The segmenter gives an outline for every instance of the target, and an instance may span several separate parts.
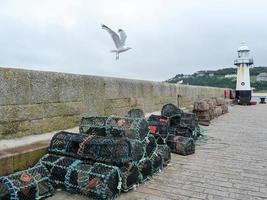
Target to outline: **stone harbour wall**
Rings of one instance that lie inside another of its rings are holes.
[[[50,72],[5,68],[0,68],[0,138],[5,138],[16,137],[24,135],[36,134],[63,129],[71,128],[78,125],[81,115],[87,113],[93,115],[124,115],[132,108],[140,108],[147,112],[159,111],[163,105],[167,103],[172,103],[177,104],[179,95],[180,106],[189,108],[195,100],[211,97],[223,97],[224,88],[218,88],[172,84],[157,82],[116,78]]]

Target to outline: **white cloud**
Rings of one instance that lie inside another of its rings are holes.
[[[206,68],[212,69],[220,67],[231,66],[236,56],[236,50],[241,41],[245,40],[251,49],[257,65],[266,65],[265,53],[267,49],[265,40],[267,31],[265,27],[267,16],[266,10],[267,2],[263,0],[204,0],[200,1],[192,0],[183,1],[171,0],[101,0],[97,1],[89,0],[48,0],[44,1],[38,0],[8,0],[0,2],[0,66],[9,66],[29,68],[38,70],[47,70],[122,77],[139,79],[164,80],[178,73],[189,73]],[[107,33],[100,28],[101,22],[115,29],[122,28],[126,30],[128,37],[127,42],[133,49],[121,55],[121,59],[117,62],[109,51],[115,47]]]

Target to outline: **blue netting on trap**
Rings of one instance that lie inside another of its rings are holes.
[[[51,179],[55,187],[64,189],[70,192],[84,195],[90,197],[100,199],[112,199],[116,197],[120,192],[122,183],[121,176],[119,168],[111,165],[106,165],[102,163],[93,163],[89,164],[77,159],[69,158],[51,154],[46,154],[40,161],[43,165],[47,167],[51,174]]]
[[[43,166],[39,164],[38,165],[23,171],[17,172],[8,176],[4,177],[0,177],[0,199],[3,200],[24,200],[41,199],[50,196],[54,193],[54,189],[50,181],[49,176],[50,178],[49,173],[47,169]]]

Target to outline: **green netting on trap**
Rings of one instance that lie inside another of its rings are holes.
[[[126,192],[136,187],[142,180],[142,176],[137,165],[134,163],[129,163],[120,168],[121,175],[122,179],[122,191]]]
[[[68,132],[60,132],[55,134],[50,143],[49,152],[52,153],[66,156],[70,156],[75,158],[89,161],[102,162],[108,164],[117,165],[121,165],[125,163],[131,162],[138,161],[143,158],[145,153],[145,149],[143,143],[138,140],[130,139],[123,137],[105,137],[93,135],[79,134],[72,133]]]
[[[147,119],[148,123],[150,132],[152,135],[157,135],[157,134],[164,138],[167,137],[168,131],[169,122],[168,118],[158,115],[152,115]]]
[[[154,136],[150,134],[145,138],[145,140],[143,142],[146,148],[146,155],[147,157],[151,157],[153,153],[157,150],[157,142]]]
[[[162,145],[158,145],[158,153],[162,156],[163,160],[163,165],[164,167],[167,166],[168,162],[169,163],[171,159],[171,150],[167,144],[160,144]]]
[[[163,166],[163,159],[161,155],[158,151],[158,148],[151,156],[149,159],[151,160],[153,171],[153,173],[155,173],[162,170]]]
[[[138,162],[137,166],[139,170],[141,175],[142,175],[141,180],[141,182],[143,182],[151,178],[149,177],[152,177],[153,173],[153,168],[151,160],[148,158],[144,158]]]
[[[88,138],[88,135],[83,134],[79,134],[68,132],[63,131],[56,133],[52,138],[50,142],[49,151],[51,153],[67,156],[71,156],[77,158],[79,158],[77,153],[80,147],[80,144]]]
[[[48,168],[51,174],[51,179],[56,187],[64,189],[72,193],[75,193],[98,199],[112,199],[118,195],[120,191],[122,182],[120,172],[118,167],[107,165],[100,163],[87,164],[80,160],[51,154],[48,154],[39,161]]]
[[[108,118],[109,117],[103,116],[94,116],[86,115],[82,117],[81,120],[79,128],[80,133],[84,133],[86,134],[93,135],[106,136],[106,122]]]
[[[161,115],[167,117],[171,117],[175,115],[180,115],[184,112],[183,111],[173,104],[169,103],[170,104],[167,104],[163,106],[161,111]]]
[[[145,118],[145,115],[143,110],[141,109],[137,109],[136,108],[129,110],[129,111],[126,116],[126,117],[137,118]]]
[[[72,157],[67,157],[51,154],[47,154],[40,159],[39,162],[40,163],[46,167],[50,173],[50,177],[53,184],[56,188],[58,188],[65,189],[66,187],[65,181],[65,177],[68,171],[68,170],[77,159],[71,158]]]
[[[122,117],[110,116],[106,122],[106,125],[113,128],[110,130],[111,129],[108,130],[110,135],[112,136],[114,135],[113,132],[116,131],[114,132],[118,131],[118,132],[122,131],[123,135],[119,135],[132,139],[134,139],[143,140],[147,135],[149,131],[147,121],[143,118],[136,118]]]
[[[49,179],[49,173],[47,169],[43,166],[39,164],[33,167],[23,171],[17,172],[8,176],[4,177],[0,177],[0,199],[3,200],[26,200],[39,199],[50,196],[54,193],[54,189]]]
[[[67,173],[66,180],[67,190],[71,192],[78,193],[82,194],[89,197],[104,199],[112,199],[118,195],[120,191],[120,173],[118,168],[110,165],[106,165],[101,163],[95,163],[92,165],[82,163],[78,163],[76,166],[72,166],[72,169]]]
[[[189,127],[194,132],[193,135],[198,136],[200,136],[200,128],[198,123],[198,119],[195,113],[184,113],[186,112],[182,113],[181,118],[181,124]]]
[[[189,155],[194,153],[195,151],[195,144],[193,139],[191,138],[179,136],[171,135],[170,134],[166,140],[167,145],[168,145],[173,153],[176,153],[182,155]]]
[[[127,138],[120,138],[95,136],[89,138],[82,143],[81,144],[79,149],[78,154],[82,159],[88,159],[93,161],[102,162],[107,164],[120,165],[130,162],[138,161],[144,157],[145,151],[144,147],[141,141],[137,140],[131,140]]]
[[[174,127],[169,127],[168,132],[168,134],[171,134],[176,136],[180,136],[187,137],[195,139],[196,137],[196,135],[190,127],[186,126],[176,126]]]

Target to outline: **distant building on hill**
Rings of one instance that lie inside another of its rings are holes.
[[[236,78],[238,76],[235,74],[227,74],[226,73],[225,78]]]
[[[259,73],[261,74],[257,75],[256,80],[258,82],[263,81],[267,81],[267,73],[263,72],[265,73]]]
[[[205,71],[199,71],[196,73],[195,74],[196,77],[207,77],[205,76],[213,77],[214,76],[214,72],[212,71],[207,71],[209,70]]]

